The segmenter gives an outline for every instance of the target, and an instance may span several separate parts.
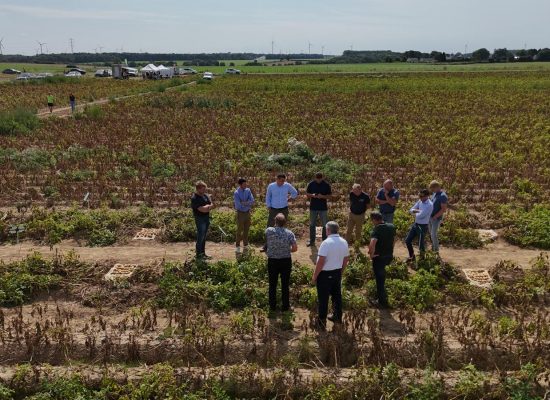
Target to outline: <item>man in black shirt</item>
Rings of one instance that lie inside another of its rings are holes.
[[[396,229],[393,224],[385,223],[382,214],[378,212],[373,212],[370,217],[374,227],[371,236],[371,240],[369,246],[369,255],[371,259],[376,282],[378,301],[373,304],[384,309],[388,307],[387,295],[385,287],[385,267],[391,263],[393,259],[393,253]]]
[[[350,212],[348,220],[346,235],[346,240],[350,245],[356,242],[361,242],[362,232],[362,228],[365,221],[365,213],[370,203],[370,196],[361,190],[361,185],[357,183],[353,185],[352,190],[349,195],[350,205]]]
[[[326,225],[328,221],[328,210],[327,201],[331,196],[331,186],[325,181],[322,173],[317,173],[314,180],[309,183],[307,187],[306,194],[307,197],[310,201],[310,239],[306,246],[314,246],[316,237],[316,225],[318,217],[321,221],[322,229],[322,240],[327,239],[326,229]]]
[[[196,257],[204,259],[211,258],[205,254],[205,248],[207,232],[210,224],[210,212],[214,206],[213,205],[210,198],[206,193],[207,185],[203,182],[199,180],[196,184],[196,190],[191,199],[191,206],[193,213],[197,230],[196,249]]]

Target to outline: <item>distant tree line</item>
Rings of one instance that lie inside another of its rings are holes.
[[[550,61],[550,49],[509,50],[505,48],[495,49],[492,54],[487,48],[481,48],[469,54],[449,54],[439,51],[433,51],[429,53],[413,50],[402,52],[394,52],[389,50],[361,51],[345,50],[341,56],[327,57],[321,54],[307,54],[303,53],[281,54],[235,53],[127,53],[63,53],[41,54],[33,56],[17,55],[0,55],[0,62],[53,64],[64,63],[76,64],[99,63],[106,65],[127,61],[130,66],[137,67],[152,63],[170,66],[179,61],[188,66],[213,66],[220,65],[220,60],[248,60],[252,63],[258,58],[263,57],[267,60],[310,60],[306,62],[317,64],[370,63],[416,60],[421,60],[425,62],[451,62],[462,61],[485,62],[505,62]]]
[[[201,66],[205,66],[218,65],[218,60],[252,60],[264,56],[268,59],[322,59],[324,56],[320,54],[306,54],[302,53],[286,54],[272,54],[268,55],[255,53],[159,53],[123,53],[114,52],[110,53],[61,53],[41,54],[32,56],[18,55],[0,55],[0,62],[49,64],[68,63],[84,64],[89,63],[100,63],[109,64],[120,63],[126,60],[130,63],[153,63],[159,60],[165,60],[166,64],[173,63],[177,61],[185,61],[188,65]]]
[[[413,50],[406,51],[401,53],[390,51],[344,51],[342,55],[326,60],[311,61],[310,63],[329,63],[334,64],[392,62],[396,61],[419,60],[435,62],[462,62],[466,61],[475,62],[510,62],[543,61],[550,61],[550,49],[509,50],[505,48],[499,49],[495,49],[493,53],[485,48],[481,48],[470,54],[465,54],[459,53],[453,54],[449,54],[439,51],[433,51],[429,53]]]

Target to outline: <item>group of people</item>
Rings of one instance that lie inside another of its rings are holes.
[[[47,103],[50,113],[53,113],[54,104],[55,100],[55,96],[52,94],[48,94],[47,97]],[[71,109],[71,111],[73,114],[76,108],[76,98],[75,96],[72,92],[69,96],[69,102]]]
[[[306,189],[305,194],[309,202],[309,240],[306,246],[316,246],[317,221],[321,221],[322,241],[317,252],[317,259],[312,281],[316,286],[318,298],[318,328],[325,329],[327,319],[339,324],[342,319],[341,280],[349,260],[349,245],[360,246],[367,211],[371,204],[371,197],[363,191],[360,184],[354,184],[349,194],[349,212],[345,237],[340,236],[340,227],[337,222],[328,220],[328,201],[333,197],[331,185],[325,180],[323,174],[317,173]],[[282,311],[290,310],[289,290],[292,261],[291,254],[298,249],[295,234],[286,228],[289,212],[289,202],[300,194],[286,179],[286,175],[280,173],[267,188],[265,202],[268,212],[265,244],[261,251],[266,253],[269,279],[269,305],[272,312],[277,310],[276,294],[279,278],[282,286]],[[372,304],[383,309],[388,306],[385,284],[385,268],[392,262],[396,232],[393,222],[400,195],[389,178],[378,191],[374,200],[379,209],[370,213],[369,217],[374,227],[370,235],[368,249],[376,282],[378,299]],[[438,231],[448,204],[448,198],[439,182],[433,180],[428,188],[419,191],[419,199],[408,211],[416,217],[405,239],[409,255],[408,262],[414,262],[416,258],[413,246],[414,239],[418,238],[420,254],[425,253],[427,233],[431,235],[432,251],[439,253]],[[248,235],[251,224],[251,211],[256,201],[245,178],[240,178],[233,197],[237,224],[235,247],[237,255],[241,253],[241,242],[246,252],[249,245]],[[209,215],[214,206],[211,199],[206,193],[207,185],[199,180],[191,200],[191,204],[197,229],[196,254],[198,259],[206,259],[205,246],[210,219]],[[328,315],[329,299],[333,301],[333,315]]]

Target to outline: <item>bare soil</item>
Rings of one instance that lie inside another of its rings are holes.
[[[29,252],[36,251],[48,257],[52,257],[58,252],[66,253],[72,250],[78,254],[82,261],[95,263],[111,260],[115,263],[149,265],[163,260],[172,261],[181,261],[192,258],[194,254],[194,243],[161,243],[157,241],[132,240],[126,244],[106,247],[83,247],[73,240],[66,240],[52,247],[41,245],[26,241],[16,245],[7,244],[0,246],[0,260],[8,262],[25,258]],[[442,259],[455,265],[459,268],[491,268],[500,261],[510,261],[524,268],[529,268],[530,262],[540,254],[542,250],[521,248],[507,243],[500,239],[480,249],[460,249],[443,247],[440,252]],[[208,242],[206,246],[207,252],[212,257],[214,261],[236,259],[235,249],[233,244]],[[313,265],[317,255],[317,247],[306,247],[306,240],[300,240],[298,246],[298,252],[293,255],[295,260],[306,265]],[[397,242],[395,252],[396,256],[402,258],[407,257],[407,250],[402,242]],[[254,246],[254,250],[259,253],[260,247]],[[362,247],[361,251],[366,251],[366,247]]]

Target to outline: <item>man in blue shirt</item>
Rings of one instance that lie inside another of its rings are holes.
[[[382,188],[378,192],[375,200],[377,204],[379,204],[380,213],[382,214],[384,222],[387,223],[393,224],[394,214],[396,209],[396,205],[399,199],[399,192],[396,188],[395,190],[392,180],[388,179],[384,183]]]
[[[415,215],[415,221],[412,225],[408,234],[405,240],[406,245],[409,253],[409,257],[407,261],[411,262],[415,261],[415,256],[412,244],[417,235],[419,238],[419,248],[421,256],[425,253],[425,237],[428,230],[428,226],[433,210],[433,204],[429,198],[429,191],[426,189],[422,189],[419,194],[420,198],[409,211],[411,214]]]
[[[275,181],[268,185],[266,193],[266,205],[269,211],[267,223],[267,228],[272,227],[274,223],[275,216],[280,213],[284,215],[288,221],[288,203],[289,199],[294,199],[298,196],[298,192],[290,183],[286,182],[286,174],[278,174]],[[266,248],[265,245],[261,252],[265,252]]]
[[[330,184],[325,181],[322,173],[317,173],[314,180],[309,183],[306,190],[306,195],[310,202],[310,239],[306,246],[314,246],[316,237],[316,224],[318,217],[321,221],[322,231],[322,240],[327,239],[326,229],[326,225],[328,221],[328,208],[327,201],[331,196],[332,193]]]
[[[437,253],[439,252],[439,248],[438,231],[442,222],[444,213],[446,212],[448,205],[448,197],[446,193],[442,190],[441,185],[438,181],[435,180],[430,183],[430,189],[433,195],[431,200],[433,204],[433,209],[430,220],[429,225],[429,229],[431,237],[432,245],[432,250]]]
[[[234,193],[234,203],[237,214],[236,217],[237,224],[236,237],[236,253],[241,253],[240,244],[242,239],[245,250],[248,248],[248,236],[251,223],[251,209],[254,203],[254,198],[251,191],[247,186],[247,180],[241,177],[238,181],[239,186]]]

